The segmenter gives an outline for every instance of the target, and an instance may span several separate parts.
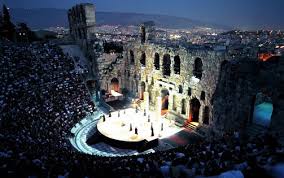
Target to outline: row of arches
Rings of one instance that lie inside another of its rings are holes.
[[[162,74],[165,76],[170,76],[171,74],[171,56],[168,54],[164,54],[162,60]],[[194,62],[193,73],[193,74],[196,78],[200,79],[202,78],[203,68],[203,64],[201,58],[196,58]],[[178,54],[174,58],[173,70],[174,74],[178,74],[179,75],[181,71],[181,60]],[[155,53],[154,56],[154,68],[155,70],[159,70],[161,69],[160,62],[160,57],[159,53]],[[146,65],[146,56],[145,52],[142,52],[140,59],[140,63],[144,68]],[[134,53],[131,49],[129,53],[130,62],[131,64],[135,64]]]
[[[190,109],[189,120],[193,122],[198,122],[199,118],[199,110],[201,105],[198,99],[196,98],[192,98],[194,99],[190,100]],[[161,113],[164,114],[169,110],[169,93],[168,89],[162,89],[160,94],[162,98],[162,104]],[[209,124],[209,107],[207,106],[206,105],[203,111],[203,123],[205,124]],[[143,80],[140,84],[140,99],[143,100],[144,100],[144,93],[146,90],[146,84]],[[181,114],[184,115],[186,114],[187,104],[186,99],[182,99],[181,102]],[[177,109],[176,99],[176,95],[173,95],[173,99],[172,104],[173,102],[172,109],[174,111],[178,110]],[[205,100],[205,93],[203,90],[201,93],[200,100]],[[182,87],[180,85],[179,89],[181,93],[182,91]]]
[[[196,98],[192,98],[194,99],[191,99],[189,105],[190,105],[189,118],[188,118],[190,122],[199,122],[199,116],[201,105],[200,101]],[[162,89],[164,90],[161,90],[162,101],[162,105],[161,112],[162,114],[168,111],[169,109],[169,91],[166,89]],[[208,125],[209,123],[209,117],[210,111],[208,106],[205,106],[203,110],[203,117],[202,119],[204,124]],[[187,103],[186,99],[182,99],[181,102],[181,114],[184,115],[186,114]],[[173,101],[173,106],[173,110],[176,111],[176,106],[175,101]],[[174,95],[173,98],[173,100],[175,100],[176,99]]]
[[[200,109],[201,105],[198,99],[196,98],[194,98],[190,100],[190,108],[189,117],[189,121],[194,122],[199,122],[199,117]],[[203,124],[209,125],[209,107],[207,106],[205,106],[203,110],[203,119],[202,117]],[[182,101],[182,107],[181,114],[186,114],[186,101],[184,98]]]
[[[194,99],[191,99],[189,104],[190,104],[189,118],[188,118],[190,122],[199,122],[199,117],[200,109],[201,105],[199,100],[196,98],[192,98]],[[170,96],[168,89],[163,89],[161,90],[162,104],[161,113],[164,114],[168,112],[169,108],[169,94]],[[112,78],[111,80],[111,84],[110,89],[113,90],[117,92],[119,92],[120,88],[119,81],[117,78]],[[205,106],[203,112],[203,124],[209,124],[209,107],[207,106]],[[187,103],[186,99],[182,99],[181,102],[181,114],[184,115],[186,114]],[[140,86],[141,88],[140,99],[144,100],[144,93],[146,90],[146,84],[145,82],[141,82]],[[176,111],[176,101],[173,101],[173,110]],[[175,96],[173,96],[173,100],[175,100]]]

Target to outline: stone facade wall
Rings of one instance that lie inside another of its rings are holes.
[[[143,92],[141,86],[145,85],[145,92],[149,92],[150,109],[155,110],[159,100],[156,98],[161,96],[161,91],[166,88],[169,92],[169,98],[168,117],[185,121],[189,119],[190,113],[190,101],[195,98],[200,102],[199,117],[198,123],[208,125],[216,131],[246,128],[251,121],[255,104],[262,102],[271,102],[273,105],[273,111],[270,128],[284,135],[283,129],[284,123],[282,118],[284,114],[284,95],[283,91],[284,75],[284,63],[282,59],[276,63],[264,63],[255,59],[239,59],[230,60],[226,52],[221,52],[203,49],[197,50],[192,50],[181,47],[177,48],[167,47],[156,44],[148,44],[133,43],[125,45],[123,54],[103,54],[98,60],[100,64],[105,67],[99,69],[101,78],[100,77],[101,89],[106,89],[110,83],[111,79],[115,77],[119,79],[120,87],[128,90],[133,96],[140,97]],[[202,59],[202,76],[199,82],[193,82],[195,59],[198,58]],[[163,56],[169,53],[171,61],[171,72],[170,76],[163,75]],[[178,55],[180,59],[180,74],[175,74],[174,69],[174,57]],[[160,57],[160,69],[156,70],[154,65],[155,53],[158,53]],[[209,123],[204,123],[204,116],[205,106],[209,112]],[[145,66],[141,64],[140,60],[143,53],[145,53],[146,59]],[[112,64],[112,70],[105,73],[101,71]],[[130,50],[134,56],[134,64],[131,60]],[[205,92],[205,99],[201,98],[201,92]],[[185,113],[182,113],[182,107],[185,107]],[[185,102],[185,106],[181,105]],[[188,91],[190,87],[191,92]]]
[[[145,43],[146,44],[136,43],[128,44],[124,47],[124,52],[121,58],[117,60],[117,54],[103,54],[98,59],[98,61],[100,76],[101,89],[107,90],[111,79],[115,77],[119,79],[120,87],[128,90],[133,96],[140,97],[143,92],[141,86],[143,82],[145,85],[145,92],[149,92],[150,106],[151,109],[155,109],[157,105],[157,97],[161,95],[161,90],[166,89],[169,91],[169,105],[168,109],[169,113],[169,117],[173,117],[181,119],[185,121],[189,118],[190,112],[190,101],[194,98],[198,99],[200,103],[199,118],[199,122],[203,124],[203,115],[206,105],[209,109],[209,124],[212,124],[213,110],[213,106],[211,102],[216,86],[221,63],[227,58],[226,53],[222,52],[218,52],[211,50],[189,50],[181,47],[177,48],[166,47],[161,45]],[[202,59],[202,76],[200,81],[195,83],[192,77],[194,76],[193,72],[196,58]],[[170,76],[163,75],[163,56],[166,54],[170,55],[171,65],[171,72]],[[174,67],[174,57],[179,55],[180,61],[180,74],[175,74]],[[155,53],[158,53],[160,57],[160,69],[156,71],[154,64]],[[143,53],[146,55],[146,64],[144,67],[141,63],[140,60]],[[133,51],[134,57],[134,64],[131,60],[130,51]],[[205,98],[201,99],[201,92],[205,92]],[[185,113],[182,113],[182,107],[185,107]],[[104,70],[109,68],[112,70]],[[183,102],[185,106],[181,106]],[[189,90],[191,91],[189,95]]]
[[[205,106],[208,106],[210,111],[212,108],[210,101],[215,88],[216,81],[218,77],[218,65],[225,58],[225,54],[219,54],[213,51],[197,50],[192,51],[182,48],[170,48],[152,44],[146,45],[138,45],[138,48],[133,51],[135,51],[137,68],[141,70],[140,84],[142,80],[147,83],[146,88],[150,95],[150,102],[152,105],[156,105],[156,97],[161,95],[161,90],[165,88],[169,91],[169,110],[171,114],[185,119],[189,118],[190,106],[190,100],[194,98],[198,99],[201,105],[199,112],[199,122],[202,123],[203,113]],[[196,58],[200,58],[203,64],[202,71],[202,78],[198,83],[192,82],[194,63]],[[164,76],[162,71],[163,69],[163,56],[169,53],[171,61],[171,72],[170,76]],[[179,55],[180,61],[180,74],[175,74],[173,67],[174,65],[174,57]],[[160,70],[154,70],[154,57],[155,53],[158,53],[160,57]],[[142,51],[145,51],[146,55],[146,66],[141,68],[139,61]],[[185,101],[186,112],[182,115],[182,102],[183,98]],[[205,91],[205,100],[201,99],[201,92]],[[189,87],[191,91],[191,95],[188,94]],[[179,91],[181,86],[182,91]]]
[[[109,53],[102,53],[102,55],[97,59],[98,71],[94,71],[97,72],[98,72],[100,87],[103,90],[110,92],[111,88],[111,81],[113,78],[117,78],[119,82],[119,92],[122,92],[122,89],[127,87],[126,85],[127,81],[125,77],[125,73],[126,63],[124,63],[123,57],[121,54],[113,53],[107,54]]]

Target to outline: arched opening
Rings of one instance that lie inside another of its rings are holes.
[[[158,53],[155,53],[154,60],[154,66],[156,70],[160,70],[160,57]]]
[[[184,99],[182,99],[181,104],[181,114],[185,115],[186,113],[186,100]]]
[[[143,52],[140,59],[141,66],[144,67],[146,66],[146,56],[145,52]]]
[[[134,57],[134,53],[131,49],[130,51],[130,55],[129,53],[130,57],[130,63],[133,64],[135,63]]]
[[[221,72],[223,70],[228,62],[229,61],[225,60],[223,62],[222,60],[221,67]]]
[[[146,87],[146,85],[144,81],[142,81],[140,85],[141,89],[140,87],[140,99],[143,100],[144,100],[144,94]]]
[[[191,96],[192,92],[192,90],[189,86],[188,91],[188,96]]]
[[[252,122],[255,124],[261,125],[265,127],[269,127],[271,122],[271,118],[273,111],[273,105],[271,101],[271,98],[262,93],[258,93],[256,96],[256,99],[254,105],[253,118]]]
[[[103,45],[104,52],[108,54],[113,53],[118,53],[122,54],[123,50],[123,46],[121,42],[104,42]]]
[[[79,40],[80,39],[82,39],[82,34],[80,29],[78,29]]]
[[[83,38],[86,39],[87,37],[86,31],[84,29],[83,31]]]
[[[209,107],[207,106],[205,106],[203,113],[203,124],[204,124],[208,125],[209,123]]]
[[[95,89],[96,87],[96,81],[94,80],[88,80],[86,83],[88,88],[91,89]]]
[[[113,90],[117,92],[119,92],[119,80],[117,78],[113,78],[111,81],[111,90]]]
[[[190,108],[189,121],[192,122],[199,122],[199,115],[200,105],[201,107],[199,100],[197,98],[193,98],[190,102]]]
[[[170,76],[171,72],[171,62],[170,55],[169,54],[165,54],[163,57],[163,75],[166,76]]]
[[[106,90],[102,89],[101,92],[102,97],[103,96],[106,95]]]
[[[196,78],[201,79],[202,78],[202,74],[203,68],[202,70],[203,65],[202,60],[200,58],[196,58],[194,64],[193,74]]]
[[[131,89],[132,93],[135,93],[135,84],[134,80],[131,80]]]
[[[202,91],[200,97],[200,99],[204,101],[205,99],[205,93],[206,92]]]
[[[148,87],[149,99],[149,103],[152,104],[153,104],[153,86],[149,85]]]
[[[146,41],[146,33],[145,26],[143,25],[141,26],[140,27],[140,34],[141,44],[144,44]]]
[[[226,72],[224,72],[226,67],[228,63],[228,62],[229,61],[226,60],[222,61],[222,62],[220,66],[220,72],[219,77],[219,81],[223,81],[224,77],[226,76]]]
[[[180,58],[178,55],[174,57],[174,70],[175,74],[180,74]]]
[[[178,93],[182,94],[183,92],[183,88],[180,84],[178,88]]]
[[[168,112],[169,100],[169,91],[166,89],[162,89],[164,90],[161,90],[162,103],[161,112],[162,115],[166,114]]]

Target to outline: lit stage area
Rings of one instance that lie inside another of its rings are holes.
[[[105,113],[100,110],[93,115],[88,116],[79,123],[71,130],[72,134],[70,141],[74,148],[80,152],[92,155],[106,156],[108,157],[123,156],[127,156],[152,153],[158,150],[166,150],[178,146],[170,143],[170,139],[177,139],[179,133],[183,133],[184,128],[177,127],[174,122],[160,116],[155,111],[150,111],[147,113],[134,108],[127,108],[127,109],[111,112],[111,116],[107,113]]]
[[[101,117],[97,124],[97,130],[100,136],[101,140],[111,145],[121,148],[129,148],[139,150],[148,148],[157,147],[159,143],[159,139],[162,139],[170,136],[174,134],[178,131],[180,131],[175,125],[168,120],[162,117],[157,117],[157,113],[151,112],[146,113],[146,111],[142,112],[137,109],[129,108],[128,109],[112,112],[111,115],[105,115]]]

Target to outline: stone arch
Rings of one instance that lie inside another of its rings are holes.
[[[129,52],[130,62],[130,64],[135,64],[134,53],[131,49]]]
[[[228,62],[227,60],[224,60],[221,62],[220,69],[223,70]]]
[[[202,77],[203,68],[203,64],[201,58],[196,58],[194,64],[193,74],[196,78],[201,79]]]
[[[101,90],[101,94],[103,97],[106,93],[106,90],[104,89]]]
[[[186,113],[186,100],[184,99],[182,99],[181,104],[181,114],[185,115]]]
[[[208,125],[209,123],[209,107],[207,106],[205,106],[203,112],[203,124],[204,124]]]
[[[91,89],[95,89],[96,87],[96,80],[90,80],[86,81],[86,83],[87,87]]]
[[[149,103],[153,103],[153,86],[152,85],[148,85],[148,90],[147,88],[149,95]]]
[[[200,103],[198,99],[196,98],[194,98],[190,100],[190,108],[189,121],[192,122],[199,122],[199,113],[201,104]]]
[[[140,61],[141,66],[145,67],[146,65],[146,56],[145,52],[142,52],[141,56]]]
[[[112,78],[111,81],[111,90],[113,90],[117,92],[119,92],[120,87],[119,86],[119,80],[116,78]]]
[[[83,34],[83,38],[86,39],[87,39],[87,35],[86,30],[82,29]]]
[[[80,29],[78,29],[78,33],[79,39],[82,39],[82,34]]]
[[[89,91],[93,94],[98,90],[99,90],[99,88],[97,84],[97,81],[95,80],[88,80],[87,82],[86,80],[86,85]]]
[[[180,74],[180,63],[181,63],[179,55],[178,55],[174,57],[174,73],[176,74]]]
[[[204,101],[206,96],[205,95],[205,91],[201,91],[200,100]]]
[[[163,89],[161,90],[162,104],[161,111],[162,115],[166,114],[168,112],[169,106],[169,93],[168,89]]]
[[[169,54],[165,54],[163,57],[163,75],[166,76],[170,76],[171,72],[171,59]]]
[[[262,92],[260,92],[256,94],[254,102],[252,108],[253,106],[253,110],[252,123],[264,126],[265,127],[270,127],[271,120],[273,112],[273,106],[272,99],[264,93]]]
[[[160,70],[160,57],[158,53],[155,53],[154,58],[154,66],[156,70]]]
[[[146,84],[143,80],[140,84],[140,99],[143,100],[144,100],[144,93],[146,90]]]
[[[192,90],[189,86],[188,88],[188,96],[191,96],[192,94]]]
[[[178,88],[178,93],[182,94],[183,93],[183,89],[182,85],[179,85]]]
[[[135,84],[134,80],[131,80],[131,89],[132,93],[135,93]]]

